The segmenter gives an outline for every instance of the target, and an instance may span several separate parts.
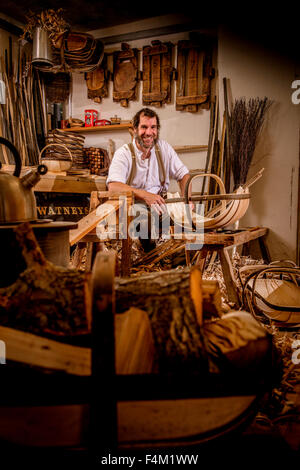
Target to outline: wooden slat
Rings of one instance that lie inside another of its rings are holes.
[[[84,178],[68,176],[64,176],[44,175],[34,188],[34,191],[47,192],[55,192],[78,193],[89,193],[96,190],[102,191],[106,189],[106,177],[99,176],[95,179],[89,178]]]
[[[65,129],[61,129],[62,131],[67,132],[75,132],[79,133],[92,132],[100,132],[111,131],[126,130],[132,127],[132,123],[121,123],[117,125],[112,124],[112,125],[103,126],[85,127],[74,127]]]
[[[154,55],[152,56],[151,65],[151,90],[154,94],[155,96],[156,94],[159,96],[161,92],[161,84],[160,80],[161,72],[161,59],[160,55]]]
[[[199,104],[203,103],[207,100],[208,96],[207,94],[203,94],[201,95],[181,96],[177,96],[176,100],[176,104],[180,105]]]
[[[87,176],[67,176],[63,173],[60,174],[48,172],[47,174],[42,176],[39,182],[34,186],[33,190],[43,192],[58,192],[81,193],[89,193],[93,191],[106,191],[106,176],[99,176],[93,177],[89,175]],[[14,169],[14,165],[3,165],[2,170],[3,171],[13,175]],[[31,166],[24,166],[21,171],[21,176],[22,176],[31,169],[36,168]]]
[[[116,212],[124,202],[123,200],[112,200],[100,206],[89,214],[78,221],[78,228],[70,231],[70,244],[71,246],[76,243],[80,240],[94,228],[98,225],[97,224],[103,220],[110,215]]]
[[[162,93],[167,93],[167,98],[165,102],[167,103],[171,103],[171,85],[170,74],[172,69],[171,65],[172,61],[172,54],[171,49],[170,49],[167,54],[163,54],[162,57],[161,74],[162,78],[161,83],[161,89]]]
[[[145,94],[150,93],[151,88],[150,87],[150,59],[149,55],[145,55],[144,53],[143,58],[143,97],[144,95]]]
[[[90,375],[91,369],[91,350],[88,348],[79,347],[65,344],[45,338],[29,333],[6,327],[0,326],[0,334],[1,340],[6,344],[6,360],[9,360],[32,365],[51,369],[64,371],[68,373],[82,376],[86,375]]]
[[[197,79],[198,57],[197,50],[194,48],[190,48],[188,55],[187,62],[188,67],[187,74],[188,75],[187,80],[187,94],[188,96],[192,96],[197,95],[198,86],[197,85]]]
[[[6,327],[0,326],[0,338],[5,343],[6,349],[5,353],[6,361],[11,361],[63,372],[80,376],[87,376],[91,375],[91,348],[70,345],[29,333]],[[136,308],[132,308],[123,314],[116,314],[115,320],[116,373],[123,375],[130,374],[149,373],[152,371],[154,356],[154,345],[149,318],[147,314],[141,310]]]
[[[205,151],[209,148],[208,147],[207,145],[184,145],[180,146],[173,146],[173,149],[178,153],[196,152],[199,151]]]
[[[115,315],[116,355],[116,373],[120,374],[141,373],[152,373],[154,358],[154,345],[149,318],[146,312],[136,308],[130,308],[125,314]]]
[[[240,245],[264,236],[267,234],[268,230],[269,229],[262,227],[263,228],[256,227],[248,229],[242,230],[240,232],[227,234],[225,233],[205,232],[202,234],[192,233],[187,235],[183,233],[181,234],[182,240],[186,240],[185,239],[191,243],[199,243],[201,242],[206,245],[215,245],[218,247],[229,247],[235,245]]]

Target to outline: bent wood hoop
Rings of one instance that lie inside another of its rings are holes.
[[[264,169],[261,169],[258,173],[242,186],[241,186],[233,193],[226,193],[225,187],[223,182],[219,176],[209,173],[196,174],[191,176],[186,184],[184,198],[180,198],[178,193],[173,194],[169,193],[166,201],[170,217],[181,226],[186,216],[189,227],[187,228],[195,230],[197,224],[204,229],[214,229],[228,226],[239,220],[246,212],[249,206],[250,196],[249,187],[257,181],[262,175]],[[192,181],[198,178],[204,178],[211,177],[215,179],[220,189],[220,194],[208,195],[201,195],[198,193],[191,193],[190,188]],[[208,212],[204,218],[191,210],[189,204],[190,201],[207,201],[209,200],[220,200],[219,204]],[[186,204],[183,206],[183,199]]]
[[[49,171],[54,172],[60,172],[69,170],[72,166],[73,162],[73,158],[70,150],[66,145],[58,143],[51,143],[47,145],[40,151],[39,157],[40,163],[43,163],[47,165]],[[52,159],[43,158],[43,162],[42,159],[42,155],[45,150],[52,146],[58,146],[62,147],[68,151],[70,158],[70,160]]]

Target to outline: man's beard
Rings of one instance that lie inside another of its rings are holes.
[[[153,144],[152,142],[151,146],[145,146],[143,140],[138,134],[139,133],[134,133],[134,137],[139,146],[143,148],[144,149],[148,150],[154,147],[156,144],[159,138],[158,134],[154,139],[153,137]]]

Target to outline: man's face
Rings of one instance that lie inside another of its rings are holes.
[[[145,114],[141,114],[139,124],[135,131],[135,137],[138,144],[145,149],[151,149],[156,143],[158,139],[158,134],[157,121],[156,117],[150,118],[143,115]]]

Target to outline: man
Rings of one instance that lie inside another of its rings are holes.
[[[133,143],[124,145],[116,151],[112,160],[109,171],[107,181],[109,191],[132,191],[136,199],[142,202],[160,214],[165,213],[165,204],[162,196],[168,189],[170,178],[174,179],[178,182],[182,196],[184,195],[184,191],[185,185],[189,177],[189,172],[187,168],[181,161],[175,151],[166,141],[159,139],[160,121],[157,113],[148,108],[144,108],[137,112],[133,119],[134,138]],[[150,248],[144,243],[144,248]]]

